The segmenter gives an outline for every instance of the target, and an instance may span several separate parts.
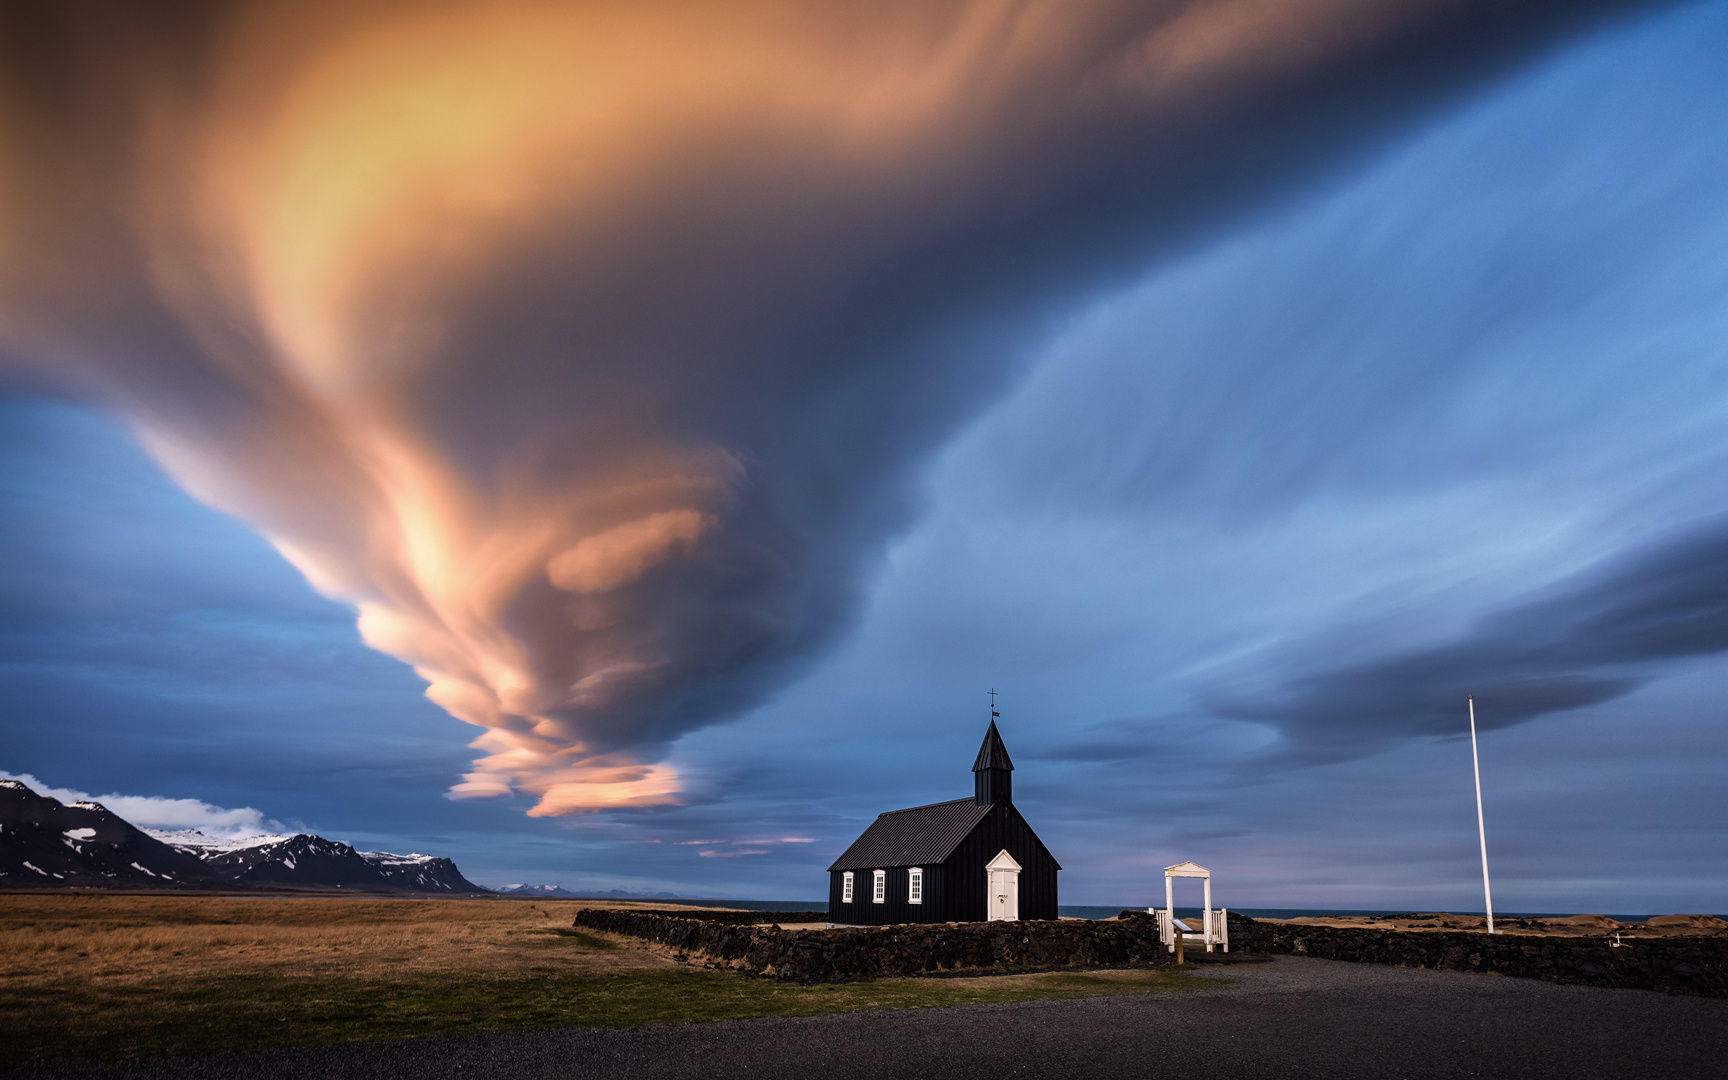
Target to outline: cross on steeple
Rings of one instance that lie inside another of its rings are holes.
[[[988,691],[991,701],[991,713],[992,717],[999,717],[1000,715],[995,708],[996,704],[996,699],[998,692],[993,688]]]

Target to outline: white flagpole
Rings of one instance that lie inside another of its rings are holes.
[[[1473,770],[1475,777],[1476,798],[1484,884],[1484,892],[1488,934],[1495,933],[1486,849],[1485,830],[1482,805],[1480,776],[1474,715],[1474,695],[1469,695],[1468,700],[1472,749]]]

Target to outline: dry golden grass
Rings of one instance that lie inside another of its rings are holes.
[[[32,1060],[72,1057],[135,1057],[540,1027],[690,1021],[1166,990],[1183,986],[1183,976],[1166,970],[1074,972],[959,978],[903,979],[811,987],[790,985],[685,964],[636,940],[570,929],[575,910],[591,901],[407,900],[357,898],[0,893],[0,1068]]]
[[[605,949],[603,957],[563,947],[560,937],[585,902],[93,894],[0,895],[0,979],[24,985],[69,979],[117,984],[182,976],[287,974],[299,977],[334,975],[353,978],[558,969],[589,971],[670,964],[645,952]]]

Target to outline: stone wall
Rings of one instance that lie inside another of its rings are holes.
[[[1442,970],[1477,971],[1563,983],[1652,990],[1700,996],[1728,996],[1728,938],[1702,936],[1626,939],[1620,947],[1611,947],[1606,936],[1566,937],[1474,932],[1402,931],[1361,927],[1317,926],[1257,920],[1229,913],[1229,934],[1231,950],[1307,955],[1320,958]]]
[[[749,923],[762,920],[815,921],[826,913],[668,913],[610,909],[580,909],[574,926],[638,937],[729,968],[791,981],[824,982],[966,971],[1027,971],[1173,963],[1159,942],[1155,918],[1133,911],[1109,921],[1063,920],[836,928],[832,930],[787,930]],[[1228,915],[1231,951],[1306,955],[1327,959],[1445,970],[1489,972],[1548,981],[1709,996],[1728,996],[1728,938],[1701,936],[1629,939],[1612,948],[1604,936],[1566,937],[1470,932],[1425,932],[1305,925],[1252,919],[1232,912]]]
[[[1155,920],[1143,914],[1105,922],[1074,920],[894,925],[813,930],[788,930],[637,911],[581,908],[575,915],[575,927],[636,936],[730,968],[790,981],[826,982],[963,971],[1026,971],[1132,965],[1164,964],[1172,961],[1159,942]]]

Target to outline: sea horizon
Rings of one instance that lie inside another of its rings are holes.
[[[1484,911],[1441,908],[1285,908],[1253,906],[1227,909],[1253,918],[1280,918],[1374,916],[1381,917],[1434,913],[1486,917]],[[827,900],[765,900],[722,897],[626,897],[578,894],[572,899],[625,900],[695,906],[719,905],[768,912],[796,912],[826,910]],[[1717,912],[1652,912],[1635,914],[1595,911],[1534,910],[1530,911],[1495,911],[1496,919],[1525,918],[1562,918],[1577,915],[1601,915],[1623,922],[1637,922],[1665,914],[1700,914],[1728,918],[1728,914]],[[1060,916],[1089,919],[1111,918],[1126,910],[1145,911],[1145,905],[1063,905],[1057,906]],[[1202,910],[1199,906],[1178,906],[1176,910],[1179,917],[1198,916]]]

